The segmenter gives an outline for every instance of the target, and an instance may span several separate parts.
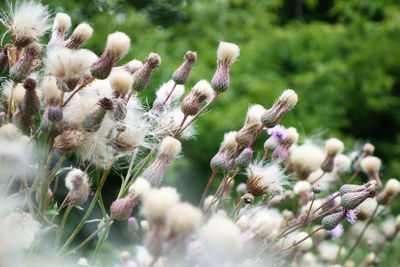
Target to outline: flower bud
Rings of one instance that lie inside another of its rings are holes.
[[[343,210],[341,211],[324,217],[322,221],[322,226],[327,230],[333,230],[344,218],[345,220],[345,211]]]
[[[40,108],[40,101],[35,89],[36,87],[36,82],[34,79],[28,78],[24,81],[23,86],[25,89],[25,94],[22,103],[21,107],[24,114],[24,115],[29,116],[34,115],[39,112]]]
[[[153,163],[149,165],[143,173],[142,177],[148,180],[152,185],[156,186],[160,186],[164,178],[165,172],[167,166],[174,157],[180,153],[181,149],[181,145],[180,141],[172,137],[168,137],[164,138],[161,143],[159,149],[157,156]]]
[[[134,91],[142,91],[147,87],[152,74],[153,70],[157,69],[161,63],[161,59],[159,55],[155,53],[150,53],[148,57],[142,67],[135,72],[133,78],[134,78],[133,85],[132,87]]]
[[[378,189],[374,188],[376,189],[372,190],[367,189],[363,191],[359,192],[353,192],[342,195],[341,200],[341,204],[346,210],[350,210],[354,209],[365,200],[368,198],[373,197],[376,195],[376,190]]]
[[[120,32],[116,32],[109,35],[107,39],[107,45],[101,56],[90,68],[92,76],[98,79],[106,79],[109,75],[111,71],[113,66],[126,54],[130,47],[130,38],[124,33]]]
[[[75,29],[69,38],[69,39],[66,40],[64,44],[66,48],[74,49],[78,49],[84,42],[92,36],[93,32],[93,28],[89,25],[85,23],[80,23]]]
[[[290,89],[286,89],[282,94],[275,102],[271,108],[269,110],[265,111],[261,118],[261,120],[264,126],[268,128],[272,128],[273,127],[278,123],[285,113],[289,111],[296,105],[298,101],[298,97],[295,91],[294,91]]]
[[[229,87],[229,72],[232,65],[234,61],[235,61],[239,54],[240,49],[236,44],[224,42],[220,42],[219,47],[217,53],[217,68],[211,82],[211,85],[214,90],[219,93],[225,92]]]
[[[378,187],[382,187],[382,183],[379,177],[379,172],[381,165],[381,161],[379,158],[372,156],[366,156],[361,162],[361,167],[363,171],[367,174],[370,180],[375,180],[377,183]]]
[[[27,46],[26,50],[22,58],[17,61],[10,69],[9,75],[10,75],[11,80],[15,81],[16,82],[21,82],[31,73],[41,51],[42,47],[41,45],[35,42]]]
[[[177,84],[184,84],[187,82],[189,75],[194,63],[195,63],[197,58],[197,54],[196,53],[191,51],[187,51],[185,56],[184,61],[178,69],[173,73],[172,77],[173,81]]]
[[[197,83],[196,84],[192,89],[184,98],[181,104],[181,109],[183,113],[187,116],[191,116],[196,115],[200,108],[203,102],[211,100],[214,94],[212,89],[209,83],[205,80],[202,80]]]
[[[250,204],[254,202],[254,195],[250,193],[247,193],[243,195],[242,198],[246,204]]]
[[[315,184],[312,186],[312,190],[314,194],[318,194],[322,192],[321,186],[317,184]]]
[[[362,191],[368,187],[369,186],[368,184],[364,185],[357,185],[349,184],[345,184],[340,187],[339,193],[342,195],[346,194],[347,193],[354,192],[358,192]]]
[[[331,138],[326,141],[325,145],[326,151],[326,156],[324,161],[321,166],[321,169],[325,172],[330,172],[333,170],[334,166],[334,159],[338,153],[342,151],[344,146],[342,142],[339,140],[335,138]]]
[[[52,105],[48,107],[47,114],[49,121],[56,123],[61,121],[63,117],[63,113],[61,107],[57,105]]]
[[[251,161],[253,155],[253,151],[249,146],[242,151],[236,159],[235,161],[236,167],[240,169],[244,169],[248,167]]]
[[[135,205],[135,204],[134,200],[130,194],[122,198],[118,199],[117,199],[112,203],[110,207],[111,217],[114,217],[115,220],[127,220],[131,214]]]
[[[91,113],[83,120],[82,125],[83,129],[88,132],[96,132],[100,127],[105,115],[107,111],[112,111],[114,107],[114,105],[111,99],[107,98],[103,98],[99,101],[98,105],[100,106],[96,110]]]
[[[210,166],[213,171],[217,173],[220,173],[225,171],[229,168],[230,164],[230,158],[227,154],[227,153],[219,151],[218,153],[214,155],[210,162]]]
[[[250,146],[252,142],[254,133],[262,126],[261,120],[260,119],[265,110],[261,105],[256,104],[249,107],[249,108],[246,115],[246,119],[244,125],[236,134],[235,139],[238,144],[245,147]]]

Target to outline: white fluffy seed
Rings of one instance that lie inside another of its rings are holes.
[[[170,157],[174,157],[181,152],[181,142],[173,137],[167,136],[162,141],[160,145],[159,152],[159,154],[165,154],[169,156]]]
[[[130,47],[130,39],[125,33],[121,32],[115,32],[113,33],[108,35],[106,49],[111,51],[114,55],[120,58],[122,58],[128,51]]]
[[[220,61],[228,64],[229,65],[230,65],[236,60],[239,55],[240,49],[236,44],[225,42],[220,42],[217,52],[218,61]]]

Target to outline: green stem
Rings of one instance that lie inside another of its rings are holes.
[[[102,188],[111,169],[112,163],[112,159],[108,164],[106,168],[103,173],[103,175],[98,186],[95,194],[90,205],[87,210],[84,216],[78,225],[69,238],[68,238],[63,246],[58,252],[56,256],[57,258],[61,253],[61,252],[67,248],[74,239],[79,232],[83,227],[86,222],[87,219],[91,213],[96,203],[98,198],[101,193]]]
[[[91,240],[102,230],[106,227],[110,225],[113,222],[114,218],[112,217],[110,217],[105,223],[94,232],[88,237],[79,245],[74,248],[65,255],[68,255],[74,253],[79,249],[89,242]]]
[[[358,237],[355,243],[352,247],[349,252],[346,256],[342,261],[342,263],[343,263],[350,258],[358,244],[359,244],[365,232],[369,226],[372,222],[379,207],[379,204],[377,204],[375,209],[374,210],[373,214],[369,217],[364,227]]]
[[[57,231],[54,248],[54,252],[56,251],[60,240],[64,229],[65,224],[69,215],[71,210],[72,210],[74,204],[70,203],[67,208],[65,212],[59,227],[59,230]]]

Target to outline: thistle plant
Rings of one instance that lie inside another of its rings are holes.
[[[166,171],[182,152],[182,141],[191,138],[194,133],[193,124],[200,119],[219,95],[229,94],[231,69],[239,54],[239,45],[221,41],[217,51],[217,67],[211,82],[203,79],[191,85],[188,78],[199,55],[191,51],[186,52],[183,63],[175,70],[171,70],[172,80],[165,83],[156,92],[156,101],[148,108],[140,92],[147,90],[153,73],[162,67],[160,55],[152,51],[143,61],[133,59],[124,65],[117,64],[127,53],[131,44],[130,36],[118,31],[108,36],[103,53],[99,56],[80,46],[95,33],[89,24],[82,23],[67,37],[72,21],[66,13],[55,14],[53,26],[49,25],[50,13],[46,6],[32,1],[18,3],[2,14],[0,19],[12,41],[2,46],[0,54],[0,70],[7,81],[2,84],[0,132],[1,209],[0,230],[0,265],[7,266],[65,266],[70,264],[104,266],[102,252],[106,242],[112,248],[116,266],[306,266],[336,264],[355,266],[353,252],[365,243],[370,245],[370,252],[362,263],[364,267],[377,263],[383,247],[394,240],[400,230],[400,217],[394,218],[387,211],[400,194],[400,181],[380,176],[381,160],[374,155],[374,146],[366,144],[354,160],[344,153],[351,153],[338,138],[330,137],[325,142],[325,151],[317,141],[306,139],[293,127],[279,124],[283,116],[302,103],[294,89],[283,90],[269,109],[264,103],[250,104],[242,127],[226,133],[210,162],[210,176],[199,203],[189,203],[183,199],[177,189],[165,183]],[[134,240],[125,249],[107,238],[111,230],[122,223]],[[119,192],[107,197],[114,199],[109,206],[104,201],[104,187],[112,170],[121,177]],[[382,224],[383,234],[381,240],[372,240],[370,230]],[[264,154],[258,155],[257,139],[262,139]],[[43,36],[50,27],[52,32],[48,43],[43,43]],[[94,230],[86,225],[94,222],[98,224]],[[193,86],[185,95],[184,85]],[[365,173],[366,184],[358,178]],[[91,253],[87,249],[90,245],[95,249]],[[80,221],[72,220],[71,214]]]

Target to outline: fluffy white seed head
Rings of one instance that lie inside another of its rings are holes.
[[[293,107],[297,104],[298,100],[298,97],[294,90],[290,89],[288,89],[284,91],[279,98],[278,102],[279,101],[285,103],[285,106],[292,107]]]
[[[239,227],[229,219],[216,215],[209,220],[199,231],[199,237],[202,244],[205,250],[210,254],[214,256],[225,257],[231,257],[235,255],[240,250],[241,246],[241,233]]]
[[[376,199],[374,198],[368,198],[361,203],[361,204],[356,207],[356,213],[362,215],[363,218],[367,218],[371,216],[373,213],[377,205],[378,204]]]
[[[85,23],[80,23],[75,29],[71,35],[71,37],[77,38],[77,39],[81,40],[81,44],[82,43],[91,37],[93,33],[93,29],[89,24]]]
[[[215,200],[213,195],[211,195],[207,196],[204,200],[203,205],[203,210],[205,210],[205,211],[209,209],[209,208],[213,202],[213,200]],[[213,205],[210,209],[211,210],[215,210],[217,208],[219,201],[215,201],[215,203]]]
[[[365,258],[365,262],[368,264],[372,264],[374,261],[376,257],[375,253],[371,252],[367,254]]]
[[[388,180],[385,186],[385,191],[390,194],[395,194],[400,192],[400,183],[397,179],[393,178],[392,178]]]
[[[351,160],[348,156],[341,154],[337,154],[334,160],[334,171],[341,173],[348,171],[351,165]]]
[[[286,131],[287,135],[285,139],[285,143],[292,144],[296,143],[298,141],[299,135],[296,128],[293,127],[289,127]]]
[[[43,5],[34,1],[22,1],[24,2],[19,2],[14,6],[10,3],[10,9],[8,14],[1,12],[0,18],[0,22],[4,24],[7,28],[10,34],[13,41],[17,46],[22,47],[27,45],[32,42],[36,41],[50,28],[49,21],[49,13],[46,6]]]
[[[244,215],[242,215],[236,222],[237,226],[243,231],[246,230],[249,225],[250,220],[248,216]]]
[[[369,143],[366,143],[363,147],[363,152],[364,152],[369,155],[373,154],[374,150],[375,150],[375,146]]]
[[[160,145],[159,152],[159,154],[164,154],[169,156],[170,157],[174,157],[181,152],[181,147],[182,149],[181,142],[173,137],[167,136],[162,141]]]
[[[235,151],[238,144],[237,143],[235,137],[237,133],[236,131],[232,131],[224,134],[224,138],[221,144],[220,145],[220,150],[228,151],[232,156]]]
[[[310,183],[306,181],[300,181],[296,183],[293,189],[293,190],[296,195],[300,195],[301,194],[310,192],[312,187]]]
[[[270,210],[262,209],[264,210],[259,210],[251,219],[249,223],[249,227],[253,233],[262,238],[267,238],[276,233],[282,221],[282,216],[278,211],[274,209]]]
[[[210,84],[205,80],[201,80],[195,84],[191,91],[197,96],[201,96],[202,99],[206,99],[204,101],[208,102],[213,98],[214,94],[214,92]]]
[[[48,75],[43,78],[41,85],[44,96],[47,102],[55,100],[59,100],[61,97],[61,92],[58,88],[57,86],[56,79],[52,76]]]
[[[21,106],[23,99],[25,95],[25,90],[22,84],[20,83],[14,88],[13,95],[13,101],[18,105],[16,106]],[[10,98],[11,96],[11,90],[10,92]]]
[[[22,212],[11,212],[8,216],[0,220],[0,237],[2,241],[0,244],[0,249],[3,253],[23,249],[28,249],[34,242],[36,238],[40,233],[40,224],[34,219],[30,213]]]
[[[162,85],[156,92],[157,100],[159,103],[163,103],[170,93],[175,83],[173,80],[170,80]],[[171,102],[172,102],[179,99],[184,93],[184,85],[176,85],[174,90],[171,95],[168,101]]]
[[[312,248],[313,244],[312,238],[310,237],[301,242],[297,247],[300,251],[306,251]],[[304,232],[301,232],[297,234],[295,238],[295,242],[298,242],[302,240],[308,236],[308,233]]]
[[[320,257],[323,261],[330,262],[334,262],[336,259],[337,254],[339,250],[339,246],[335,244],[327,242],[328,241],[323,241],[318,245],[317,249],[319,253]],[[343,249],[342,252],[344,252]]]
[[[307,265],[311,265],[316,263],[317,261],[316,257],[310,252],[308,252],[304,254],[302,258],[302,262]]]
[[[381,160],[378,158],[374,156],[368,156],[361,161],[361,166],[364,172],[369,173],[375,172],[379,172],[381,165]]]
[[[89,266],[88,260],[87,259],[82,257],[83,258],[79,258],[77,262],[77,265],[84,266]]]
[[[342,152],[344,147],[344,146],[343,142],[336,138],[331,138],[327,140],[325,144],[326,153],[329,155],[333,156],[337,154]]]
[[[59,79],[67,79],[78,78],[83,76],[88,73],[90,65],[97,59],[97,56],[92,52],[86,49],[74,50],[62,47],[57,47],[49,50],[45,61],[46,71]]]
[[[109,34],[107,40],[107,44],[106,49],[110,51],[115,55],[120,58],[122,58],[128,51],[130,47],[130,39],[125,33],[121,32],[114,32],[116,33]]]
[[[236,44],[225,42],[220,42],[217,52],[217,55],[218,61],[228,65],[229,66],[236,60],[239,55],[240,49]]]
[[[188,203],[178,203],[172,207],[168,213],[166,222],[167,228],[169,232],[180,237],[187,237],[196,230],[197,230],[200,225],[201,221],[201,213],[199,209]]]
[[[132,74],[136,72],[138,70],[143,66],[143,64],[140,60],[134,59],[132,60],[123,66],[124,68]]]
[[[150,227],[149,221],[145,220],[141,220],[143,221],[140,221],[140,227],[141,227],[143,231],[147,231],[151,228]]]
[[[135,199],[140,197],[141,199],[151,188],[149,181],[141,177],[138,177],[134,183],[130,186],[129,191]]]
[[[245,124],[246,126],[253,127],[258,129],[262,124],[261,119],[261,117],[265,111],[265,109],[263,106],[256,104],[251,106],[250,106],[247,112]]]
[[[76,186],[76,181],[77,177],[84,177],[82,178],[86,180],[88,179],[86,174],[82,171],[79,169],[73,168],[75,169],[70,170],[65,178],[65,186],[70,190],[74,190]]]
[[[151,222],[158,223],[163,223],[166,218],[168,211],[179,201],[180,197],[175,188],[171,187],[163,187],[159,188],[155,188],[151,189],[148,193],[144,195],[144,201],[143,205],[145,213],[147,217]]]
[[[121,69],[117,69],[112,71],[108,79],[109,79],[110,85],[114,92],[120,96],[124,96],[132,87],[133,81],[133,76],[127,71]]]
[[[296,171],[297,175],[302,179],[306,179],[310,173],[318,169],[321,165],[324,160],[324,153],[318,146],[311,144],[305,144],[300,146],[299,146],[292,149],[289,158],[290,162],[293,166]]]
[[[69,15],[64,13],[57,13],[55,18],[54,21],[53,27],[53,31],[59,31],[59,32],[64,34],[70,29],[71,25],[71,19]]]
[[[287,185],[287,177],[282,169],[279,164],[273,163],[266,164],[262,164],[262,161],[257,163],[251,163],[247,169],[248,180],[247,185],[247,191],[255,196],[262,194],[269,193],[274,193],[281,194],[284,190],[283,185]],[[257,190],[260,190],[260,192],[256,193]]]

